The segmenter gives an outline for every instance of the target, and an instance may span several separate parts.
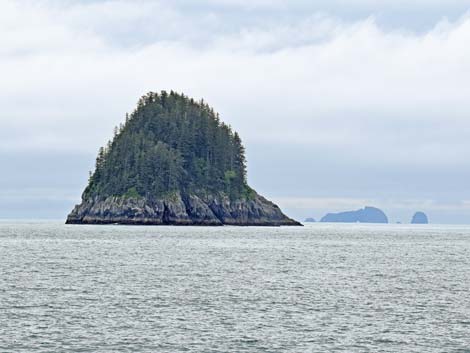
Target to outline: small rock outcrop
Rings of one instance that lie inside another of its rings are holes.
[[[352,211],[337,213],[330,213],[325,216],[321,219],[321,222],[344,223],[388,223],[388,219],[384,212],[378,208],[372,207],[366,207],[360,210]]]
[[[411,222],[411,224],[428,224],[429,222],[427,215],[423,212],[416,212],[413,216]]]
[[[245,150],[238,134],[220,120],[218,114],[203,101],[198,102],[181,94],[164,92],[150,93],[141,98],[137,108],[115,132],[114,138],[99,151],[94,172],[90,174],[89,182],[82,195],[82,202],[74,208],[67,218],[66,224],[191,225],[215,226],[219,225],[262,226],[301,225],[300,223],[284,215],[278,206],[258,194],[247,184]]]

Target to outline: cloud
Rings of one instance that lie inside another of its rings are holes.
[[[328,210],[335,212],[339,212],[357,209],[370,205],[378,205],[386,209],[399,210],[416,210],[423,206],[430,211],[452,211],[456,209],[470,211],[470,200],[463,200],[456,203],[443,203],[430,199],[426,200],[420,199],[402,199],[396,200],[390,199],[386,200],[369,198],[370,199],[360,198],[322,198],[282,197],[276,199],[276,202],[290,208],[304,209],[310,211],[321,209]]]
[[[98,133],[93,140],[77,143],[77,129],[84,131],[92,123],[107,133],[133,105],[139,95],[150,89],[173,88],[205,99],[220,109],[247,138],[349,148],[360,158],[363,150],[361,141],[375,148],[367,155],[373,158],[384,156],[390,159],[433,162],[437,156],[441,161],[462,162],[466,157],[462,152],[469,127],[467,118],[470,108],[466,94],[466,88],[470,73],[470,52],[465,45],[470,38],[470,20],[466,16],[455,23],[442,22],[424,36],[398,31],[384,32],[372,18],[353,23],[345,23],[333,18],[314,16],[297,23],[272,27],[244,29],[239,32],[209,37],[209,43],[200,48],[189,45],[183,37],[188,28],[182,27],[182,40],[169,41],[162,39],[137,47],[116,47],[97,31],[83,31],[86,22],[104,17],[133,21],[150,19],[149,13],[160,13],[161,7],[146,5],[136,10],[130,3],[119,1],[57,9],[12,7],[13,15],[28,19],[39,12],[34,21],[18,26],[5,25],[3,38],[2,77],[7,78],[1,88],[5,119],[15,118],[17,126],[31,125],[39,145],[45,146],[48,138],[55,144],[65,135],[72,145],[91,146],[104,136]],[[265,134],[254,136],[250,127],[253,122],[265,126]],[[60,129],[56,137],[51,136],[51,122]],[[158,15],[155,23],[166,31],[166,22],[160,23]],[[175,14],[172,19],[179,23],[184,21]],[[8,145],[21,147],[24,142],[13,144],[9,140]],[[52,21],[61,13],[61,22]],[[113,20],[109,27],[119,26]]]
[[[247,2],[235,1],[204,1],[197,7],[186,2],[134,1],[125,0],[78,2],[2,0],[0,4],[0,93],[0,154],[30,151],[60,151],[91,154],[111,136],[112,128],[123,120],[125,113],[132,110],[139,96],[150,90],[173,89],[207,101],[244,137],[250,155],[264,155],[266,159],[285,165],[292,156],[284,154],[281,160],[270,152],[295,146],[301,162],[317,160],[317,164],[297,164],[292,172],[307,175],[315,184],[316,170],[328,168],[332,179],[339,179],[339,169],[331,168],[330,162],[360,168],[373,184],[373,165],[392,175],[399,171],[413,183],[420,183],[411,172],[423,168],[431,173],[443,170],[460,170],[467,174],[470,125],[470,103],[467,92],[470,79],[470,16],[461,13],[458,20],[441,19],[426,31],[417,31],[406,26],[390,28],[381,24],[381,15],[374,10],[359,18],[329,15],[325,2],[315,11],[310,2],[263,1]],[[354,8],[366,9],[375,7],[371,1],[357,1]],[[234,20],[227,9],[248,13]],[[253,165],[251,172],[264,178],[267,174]],[[423,1],[417,0],[409,4],[413,9],[425,6]],[[453,1],[449,7],[467,6],[467,2]],[[397,8],[396,2],[386,2],[384,9]],[[440,7],[437,1],[425,5],[430,8]],[[344,2],[337,0],[333,6],[342,7]],[[444,174],[444,180],[451,180],[452,176]],[[436,183],[436,190],[446,188]]]

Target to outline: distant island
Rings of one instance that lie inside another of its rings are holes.
[[[313,223],[317,221],[313,218],[311,217],[310,217],[308,218],[306,218],[304,222],[309,223]]]
[[[411,222],[411,224],[428,224],[429,222],[427,215],[423,212],[416,212],[413,216]]]
[[[164,92],[149,93],[141,98],[135,111],[127,116],[124,124],[115,129],[114,138],[99,151],[94,172],[90,174],[88,185],[82,195],[82,201],[68,216],[66,224],[193,225],[218,225],[261,226],[302,225],[284,215],[278,206],[261,196],[248,185],[244,147],[238,134],[220,120],[219,115],[203,101],[196,101],[181,94]]]
[[[345,223],[388,223],[388,219],[384,212],[378,208],[372,207],[364,207],[366,208],[354,211],[350,211],[338,213],[329,213],[322,218],[319,222]]]

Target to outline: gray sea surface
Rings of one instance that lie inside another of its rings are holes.
[[[470,352],[470,226],[441,226],[314,224],[303,227],[260,228],[214,227],[65,226],[59,222],[19,222],[1,221],[0,229],[0,352],[304,352]]]

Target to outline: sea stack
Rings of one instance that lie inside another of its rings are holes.
[[[239,135],[221,121],[217,113],[204,102],[191,99],[181,94],[163,92],[149,93],[141,98],[136,109],[115,132],[113,139],[99,151],[94,172],[90,174],[89,182],[82,195],[82,202],[74,208],[67,218],[66,224],[189,225],[216,225],[263,226],[302,225],[284,215],[278,206],[261,196],[247,185],[245,151]]]
[[[326,215],[322,218],[320,222],[345,223],[388,223],[388,219],[384,212],[378,208],[372,207],[364,207],[366,208],[354,211],[343,212],[337,213],[330,213]]]
[[[411,224],[428,224],[429,222],[427,215],[423,212],[416,212],[413,216],[411,222]]]

